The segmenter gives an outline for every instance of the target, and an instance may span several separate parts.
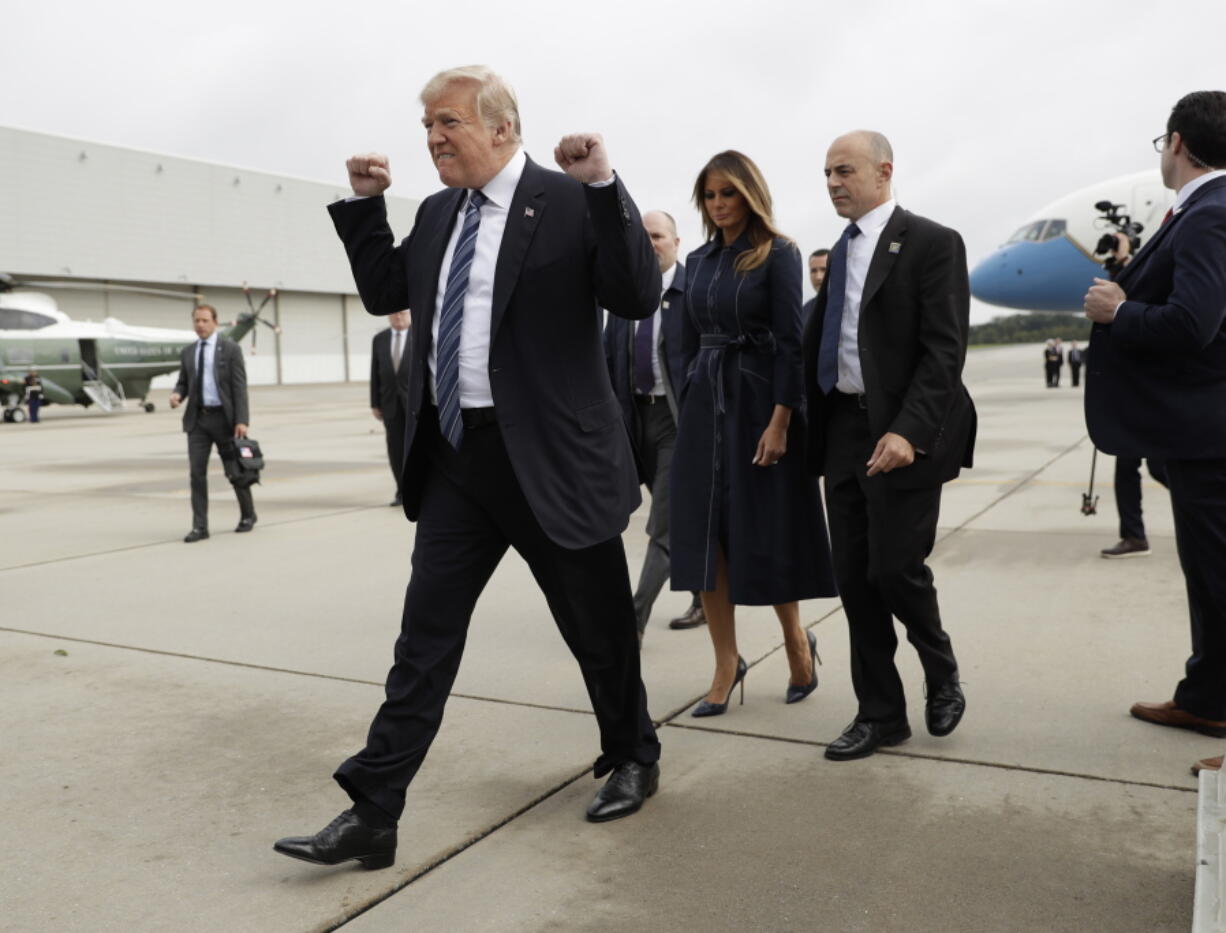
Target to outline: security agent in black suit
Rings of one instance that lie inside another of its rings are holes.
[[[1133,704],[1131,715],[1152,723],[1226,737],[1226,505],[1226,92],[1204,91],[1187,95],[1174,106],[1164,134],[1156,139],[1164,184],[1177,192],[1172,211],[1132,260],[1112,281],[1097,278],[1085,298],[1085,313],[1093,322],[1086,385],[1086,415],[1092,441],[1103,452],[1126,457],[1156,457],[1165,461],[1180,561],[1185,576],[1191,620],[1192,654],[1171,700]]]
[[[566,175],[541,169],[521,152],[517,104],[508,85],[486,67],[443,71],[422,90],[428,147],[446,189],[423,200],[411,234],[396,247],[381,195],[391,182],[386,156],[356,156],[347,163],[356,199],[329,206],[367,309],[376,315],[412,307],[414,333],[403,483],[405,513],[417,523],[411,575],[385,701],[370,727],[366,747],[341,765],[334,776],[355,803],[317,835],[279,840],[278,852],[325,865],[356,858],[369,869],[392,865],[405,793],[439,727],[475,603],[509,545],[529,564],[587,684],[602,742],[595,775],[613,772],[587,811],[589,821],[611,820],[636,812],[657,787],[659,748],[642,684],[629,576],[620,536],[640,498],[632,451],[602,356],[600,306],[616,315],[639,319],[654,313],[660,298],[660,271],[634,204],[611,168],[599,135],[564,136],[554,153]]]
[[[240,509],[240,520],[235,532],[250,532],[257,520],[250,485],[234,483],[237,470],[234,439],[248,436],[249,413],[245,367],[241,350],[237,343],[217,333],[217,312],[211,305],[200,305],[193,310],[193,327],[199,340],[182,348],[178,381],[168,401],[172,409],[187,400],[183,418],[183,431],[187,432],[193,517],[192,528],[183,540],[190,543],[209,538],[207,468],[212,449],[216,445],[227,475],[231,480]]]
[[[925,562],[934,545],[942,485],[971,463],[976,424],[975,409],[961,379],[968,337],[969,289],[964,246],[958,233],[895,206],[891,196],[892,152],[886,137],[862,130],[836,139],[826,157],[827,186],[837,213],[852,222],[832,252],[829,271],[804,337],[806,394],[810,413],[807,459],[813,472],[824,475],[835,575],[850,629],[852,680],[860,706],[854,721],[826,750],[827,759],[859,758],[910,738],[903,686],[892,658],[898,645],[892,619],[901,621],[924,667],[927,688],[926,723],[931,734],[947,735],[956,727],[966,706],[950,641],[943,629],[932,574]]]
[[[384,425],[389,462],[396,484],[395,496],[389,505],[402,506],[401,475],[404,458],[404,442],[410,362],[412,357],[410,329],[411,313],[407,310],[396,312],[388,316],[389,328],[378,333],[372,338],[370,389],[372,414]]]
[[[810,281],[816,296],[802,305],[801,316],[801,323],[802,331],[812,316],[817,300],[816,293],[820,292],[823,283],[827,274],[830,249],[821,248],[813,251],[808,258]]]
[[[670,575],[669,522],[669,476],[677,435],[677,416],[685,373],[681,328],[686,309],[685,300],[686,276],[684,265],[677,261],[679,240],[674,219],[663,211],[648,211],[642,221],[658,258],[663,286],[658,312],[642,321],[632,321],[610,315],[605,323],[604,344],[610,375],[634,448],[641,481],[651,492],[651,506],[646,525],[649,540],[634,597],[640,644],[653,606]],[[692,628],[705,622],[697,593],[693,593],[689,611],[669,623],[673,629]]]

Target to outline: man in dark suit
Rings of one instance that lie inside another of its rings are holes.
[[[1112,281],[1097,279],[1085,298],[1085,313],[1093,322],[1086,383],[1086,415],[1091,437],[1098,449],[1117,456],[1163,459],[1170,492],[1179,557],[1185,577],[1191,619],[1192,655],[1170,701],[1134,703],[1130,714],[1148,722],[1226,737],[1226,506],[1226,92],[1204,91],[1186,95],[1173,108],[1164,134],[1156,139],[1164,184],[1177,192],[1171,212],[1134,258]]]
[[[685,267],[677,260],[679,240],[674,219],[664,211],[650,211],[643,215],[643,224],[658,258],[663,288],[659,307],[654,315],[636,322],[609,315],[604,332],[605,350],[611,378],[634,447],[641,481],[651,492],[651,505],[646,527],[649,541],[634,598],[640,645],[654,604],[670,575],[668,505],[669,474],[677,433],[677,418],[685,372],[681,346],[685,301]],[[669,622],[672,629],[691,628],[706,621],[696,592],[687,613]]]
[[[372,340],[370,390],[372,414],[384,425],[389,462],[396,484],[395,496],[389,505],[402,506],[401,474],[404,458],[405,417],[410,366],[412,355],[410,333],[411,313],[407,310],[396,312],[388,316],[389,328],[376,334]]]
[[[231,480],[240,509],[240,521],[235,531],[241,533],[251,531],[257,519],[250,485],[234,482],[238,475],[234,439],[248,436],[249,413],[245,367],[241,350],[237,343],[217,333],[217,312],[211,305],[200,305],[193,310],[193,328],[200,339],[182,349],[178,382],[168,401],[172,409],[187,400],[182,422],[188,437],[188,444],[193,520],[191,529],[184,539],[187,544],[209,538],[207,470],[212,448],[216,446],[227,475]]]
[[[828,267],[830,249],[820,248],[811,253],[808,260],[811,285],[815,292],[815,297],[803,304],[801,314],[801,323],[802,331],[812,316],[816,303],[816,293],[819,292],[825,279]]]
[[[835,139],[826,160],[827,187],[837,213],[851,222],[831,253],[829,270],[804,336],[806,392],[810,415],[807,461],[814,473],[824,474],[835,575],[849,625],[853,685],[860,705],[854,722],[827,748],[826,757],[836,760],[859,758],[910,738],[903,686],[893,660],[897,640],[892,619],[900,620],[923,665],[927,689],[926,724],[932,735],[947,735],[957,726],[965,707],[955,657],[941,621],[932,574],[925,561],[934,545],[942,485],[971,463],[976,422],[974,407],[961,379],[968,337],[969,286],[963,241],[955,232],[896,206],[891,193],[893,157],[888,141],[879,133],[860,131]]]
[[[473,606],[509,546],[528,563],[587,684],[602,743],[594,774],[612,774],[587,810],[588,820],[605,821],[636,812],[657,787],[659,747],[641,682],[633,600],[620,534],[641,500],[633,454],[603,358],[600,308],[634,320],[652,315],[660,301],[661,274],[630,194],[610,167],[602,139],[593,133],[563,137],[554,154],[565,174],[543,170],[521,152],[518,107],[510,87],[486,67],[447,70],[430,81],[421,94],[428,148],[445,189],[423,200],[410,235],[396,247],[381,194],[392,181],[383,155],[354,156],[347,164],[355,198],[329,206],[366,308],[376,315],[412,307],[414,332],[402,487],[406,514],[418,523],[400,633],[382,704],[363,750],[340,765],[334,777],[355,803],[317,835],[279,840],[277,851],[321,865],[356,859],[370,869],[392,865],[405,793],[438,729],[460,659]]]

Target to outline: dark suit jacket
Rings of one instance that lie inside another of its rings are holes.
[[[676,421],[681,391],[686,369],[682,351],[682,326],[686,311],[685,296],[686,274],[684,265],[678,261],[672,283],[662,296],[660,305],[661,319],[656,338],[662,378],[670,409]],[[609,315],[604,334],[605,353],[614,391],[621,405],[626,423],[632,426],[637,416],[637,411],[634,401],[634,378],[633,345],[636,322]]]
[[[1091,336],[1085,395],[1086,416],[1091,438],[1100,451],[1120,456],[1183,459],[1226,458],[1226,178],[1217,178],[1192,193],[1182,210],[1156,231],[1132,261],[1115,278],[1127,296],[1111,325],[1094,324]]]
[[[964,243],[957,232],[898,207],[883,229],[867,273],[859,317],[860,356],[870,428],[876,438],[893,431],[909,440],[918,449],[914,464],[882,475],[898,488],[915,488],[939,484],[955,477],[962,467],[971,467],[977,423],[974,405],[961,379],[969,330],[969,285]],[[828,400],[817,384],[817,359],[828,296],[828,278],[817,295],[815,308],[804,333],[805,389],[810,414],[806,461],[811,471],[820,475],[824,468]]]
[[[632,451],[603,358],[600,306],[616,315],[637,319],[654,313],[660,296],[658,263],[635,206],[621,181],[600,189],[583,185],[559,172],[546,171],[528,159],[513,198],[496,265],[493,294],[489,372],[498,423],[518,481],[536,518],[553,541],[567,548],[584,548],[620,534],[641,500]],[[423,405],[430,404],[428,359],[442,259],[465,192],[446,188],[422,201],[411,234],[396,246],[382,197],[335,203],[328,207],[349,256],[360,296],[370,314],[384,315],[409,307],[414,311],[403,493],[406,515],[415,520],[420,510],[426,451],[416,442]]]
[[[218,334],[213,359],[215,380],[226,418],[231,427],[236,424],[250,424],[245,366],[241,350],[237,343]],[[179,377],[174,392],[185,400],[183,416],[183,431],[190,432],[195,425],[198,411],[197,393],[200,389],[196,371],[196,358],[198,341],[194,341],[181,350]]]
[[[399,371],[394,367],[391,354],[393,330],[389,327],[375,335],[372,341],[370,387],[371,407],[379,409],[388,420],[407,408],[409,373],[412,367],[412,344],[411,329],[404,332],[404,343]]]

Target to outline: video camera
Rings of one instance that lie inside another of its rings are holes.
[[[1116,233],[1120,233],[1127,237],[1130,246],[1129,255],[1135,254],[1140,248],[1141,243],[1140,234],[1145,230],[1141,223],[1133,221],[1130,215],[1122,212],[1126,205],[1113,203],[1107,200],[1101,200],[1094,205],[1101,215],[1100,219],[1113,227],[1116,232],[1103,234],[1094,250],[1095,257],[1105,257],[1102,261],[1107,272],[1113,274],[1124,264],[1115,254],[1118,241]]]

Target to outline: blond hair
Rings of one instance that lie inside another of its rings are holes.
[[[476,102],[478,114],[483,123],[491,130],[509,121],[512,126],[512,140],[517,143],[522,142],[521,126],[516,95],[509,83],[486,65],[471,65],[452,68],[440,72],[428,81],[419,97],[423,104],[435,99],[450,85],[460,82],[475,82],[478,86]]]
[[[705,206],[706,177],[713,171],[723,173],[745,200],[749,210],[747,231],[752,247],[737,258],[735,266],[737,272],[744,274],[766,263],[776,237],[792,242],[776,229],[772,215],[772,200],[766,183],[756,164],[747,156],[735,150],[729,150],[714,155],[701,171],[695,183],[693,198],[703,218],[704,233],[708,239],[714,239],[720,231],[711,220]]]

